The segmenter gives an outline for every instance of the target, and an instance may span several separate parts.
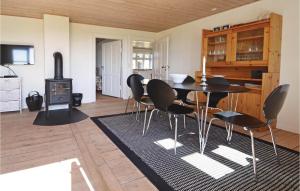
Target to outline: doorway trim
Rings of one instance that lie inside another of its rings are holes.
[[[127,85],[126,81],[128,76],[133,73],[132,66],[132,52],[133,48],[132,43],[133,40],[137,40],[155,42],[156,37],[151,37],[136,35],[131,35],[127,33],[122,35],[114,35],[99,33],[94,33],[92,36],[91,41],[92,51],[93,49],[91,56],[93,57],[91,58],[92,64],[92,68],[93,76],[92,74],[93,79],[92,84],[93,89],[92,89],[94,97],[94,101],[96,101],[96,43],[95,43],[97,38],[116,40],[121,40],[122,42],[122,50],[121,63],[122,67],[121,71],[121,79],[122,83],[121,90],[121,98],[126,99],[127,99],[130,94],[130,90],[127,86]]]
[[[124,81],[125,83],[124,77],[126,73],[127,65],[128,62],[126,62],[127,58],[127,53],[128,55],[126,48],[125,48],[128,41],[126,36],[114,35],[98,34],[94,34],[92,38],[92,51],[93,49],[92,56],[92,64],[93,70],[92,68],[93,74],[93,89],[92,91],[94,92],[95,98],[94,100],[96,101],[96,39],[100,38],[101,39],[116,40],[120,40],[122,48],[121,54],[121,98],[125,99],[126,95],[124,97],[124,90],[126,86],[124,86]]]

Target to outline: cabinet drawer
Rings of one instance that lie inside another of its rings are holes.
[[[1,78],[0,81],[0,90],[8,90],[19,89],[20,87],[20,79],[18,78]]]
[[[10,101],[6,102],[0,102],[0,112],[11,111],[16,111],[20,109],[20,105],[19,101]]]
[[[20,96],[20,91],[19,89],[15,89],[13,90],[1,91],[0,89],[0,101],[3,102],[10,101],[14,101],[19,100]]]

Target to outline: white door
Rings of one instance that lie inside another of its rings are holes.
[[[169,62],[169,38],[168,36],[158,40],[155,42],[154,51],[154,78],[163,79],[168,79],[169,67],[170,69]]]
[[[104,42],[102,45],[102,94],[117,97],[121,97],[121,52],[122,50],[121,45],[121,41],[113,41],[109,42]]]

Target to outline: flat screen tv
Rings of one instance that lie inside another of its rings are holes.
[[[18,65],[30,65],[34,64],[34,46],[32,45],[20,45],[4,44],[0,44],[0,49],[1,53],[0,55],[1,65],[7,65],[11,64]]]

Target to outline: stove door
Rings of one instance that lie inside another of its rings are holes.
[[[62,104],[69,103],[71,98],[71,83],[69,82],[50,82],[50,104]]]

